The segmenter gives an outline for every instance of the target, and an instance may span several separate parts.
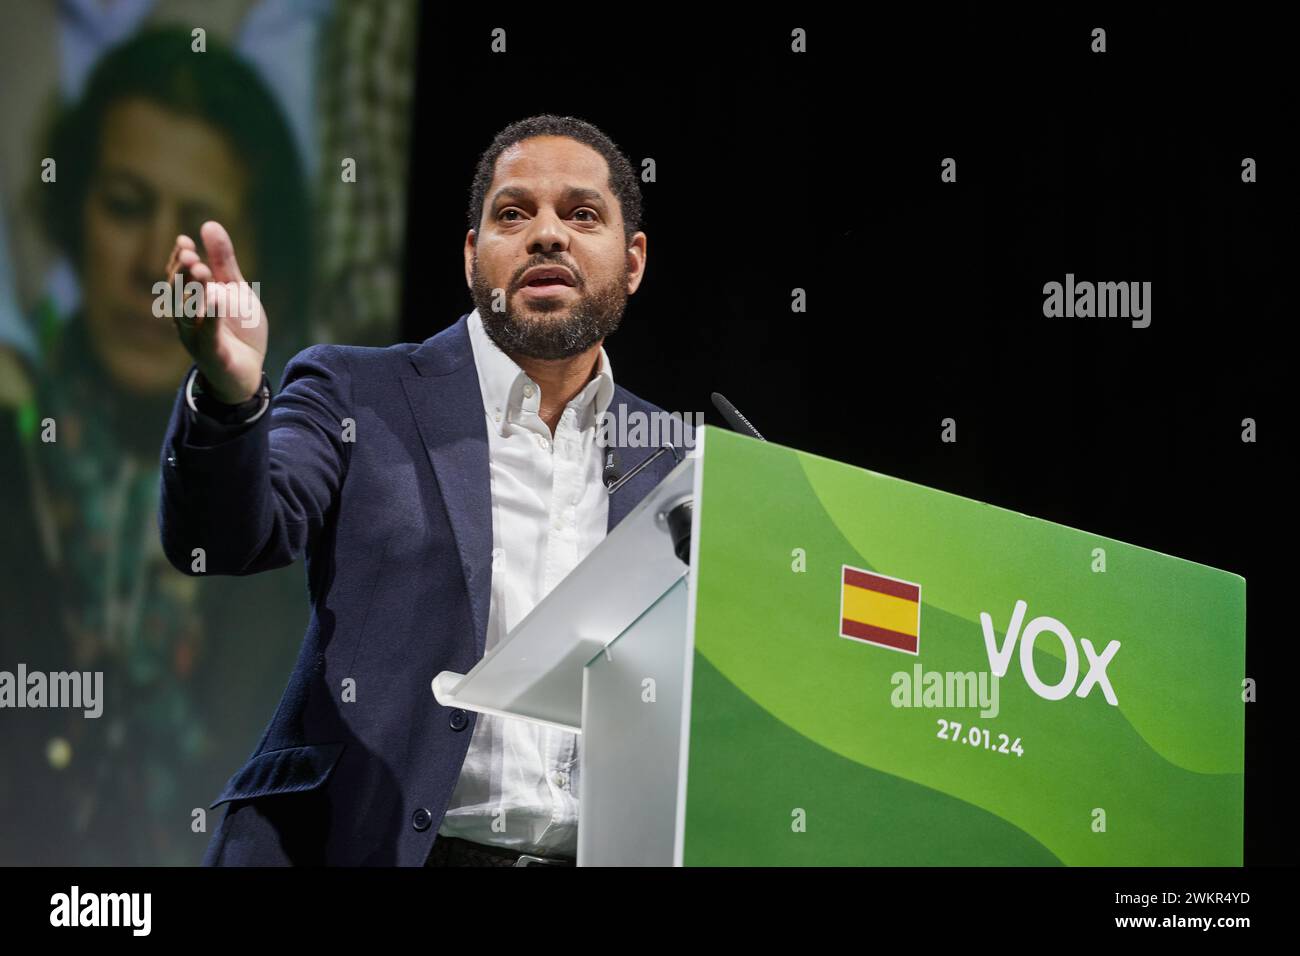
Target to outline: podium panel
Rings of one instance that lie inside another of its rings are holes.
[[[686,778],[682,865],[1241,865],[1243,824],[1245,579],[1125,543],[731,433],[708,428],[696,487]]]
[[[578,866],[619,865],[668,866],[673,865],[683,738],[683,691],[686,662],[684,637],[688,610],[685,568],[679,580],[615,641],[587,664],[584,673],[582,756]]]
[[[440,673],[432,685],[440,703],[567,727],[581,733],[579,865],[1241,865],[1243,852],[1245,581],[1238,576],[1143,548],[706,426],[693,452],[468,675]],[[690,567],[676,559],[665,515],[686,498],[693,500]]]

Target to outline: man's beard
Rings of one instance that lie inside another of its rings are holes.
[[[625,263],[623,273],[606,286],[587,292],[581,278],[575,276],[576,301],[570,304],[554,299],[535,300],[534,309],[522,315],[511,308],[509,296],[505,297],[505,312],[492,311],[496,298],[479,271],[476,256],[472,263],[471,283],[472,297],[489,338],[505,353],[550,360],[566,358],[581,353],[618,329],[627,301],[627,272]],[[550,264],[544,261],[529,264],[528,268]]]

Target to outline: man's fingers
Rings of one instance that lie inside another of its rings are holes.
[[[168,278],[172,277],[178,262],[181,258],[181,251],[186,250],[195,251],[194,240],[182,233],[176,237],[172,247],[172,255],[166,262],[166,274],[168,274]]]
[[[188,304],[193,315],[187,314],[185,296],[178,305],[179,309],[173,318],[182,342],[188,350],[195,354],[195,335],[207,333],[210,337],[217,323],[206,321],[208,284],[213,278],[212,269],[201,260],[193,240],[184,234],[178,235],[167,264],[167,275],[169,283],[175,275],[181,274],[184,284],[197,283],[200,291]]]
[[[210,220],[203,224],[200,231],[206,253],[216,279],[221,282],[242,281],[242,275],[235,257],[232,241],[223,226],[218,222]]]
[[[193,250],[181,250],[179,257],[179,264],[187,286],[192,282],[198,283],[200,289],[192,298],[187,295],[183,296],[180,309],[176,316],[176,321],[187,328],[194,329],[201,328],[207,312],[207,284],[212,281],[212,271],[198,256]]]
[[[182,234],[177,237],[165,268],[165,274],[169,282],[180,267],[180,256],[183,250],[194,251],[196,247],[192,239]]]

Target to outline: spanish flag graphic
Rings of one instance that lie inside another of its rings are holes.
[[[920,585],[846,566],[842,567],[841,636],[917,655],[919,643]]]

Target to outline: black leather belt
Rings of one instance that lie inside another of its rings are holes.
[[[513,850],[507,848],[483,844],[456,837],[438,835],[424,866],[576,866],[576,860],[559,857],[545,857]]]

